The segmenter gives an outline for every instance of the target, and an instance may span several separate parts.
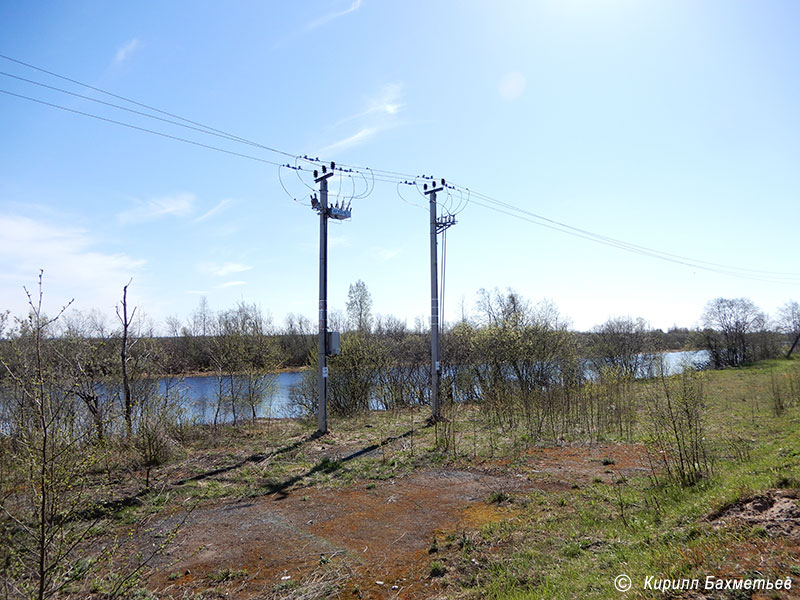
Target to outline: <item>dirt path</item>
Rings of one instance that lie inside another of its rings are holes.
[[[372,598],[429,598],[437,581],[430,577],[430,563],[437,558],[429,553],[435,535],[440,544],[446,535],[476,529],[488,522],[509,518],[517,509],[488,502],[490,494],[501,491],[513,495],[535,488],[557,493],[599,477],[606,479],[641,468],[639,448],[611,444],[533,449],[520,455],[511,466],[508,461],[484,461],[467,469],[439,468],[423,470],[382,482],[359,482],[347,488],[290,488],[278,494],[198,507],[190,514],[166,556],[161,559],[161,571],[150,582],[159,592],[159,598],[184,598],[186,590],[204,590],[204,598],[262,598],[280,586],[287,589],[323,565],[342,572],[351,597]]]
[[[296,580],[322,563],[337,562],[346,566],[365,589],[365,597],[392,597],[401,589],[410,594],[421,574],[414,571],[428,564],[428,551],[435,536],[477,526],[490,520],[503,518],[510,509],[485,504],[492,491],[518,492],[528,486],[518,477],[439,469],[419,472],[375,485],[361,483],[347,489],[302,489],[283,496],[271,496],[198,508],[190,515],[165,559],[169,572],[162,572],[154,581],[166,597],[181,597],[178,591],[187,585],[221,577],[225,568],[233,573],[246,569],[248,579],[236,597],[244,598],[273,588],[290,577]],[[178,573],[180,577],[169,580],[170,573]]]

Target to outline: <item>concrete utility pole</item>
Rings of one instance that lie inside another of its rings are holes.
[[[327,328],[327,222],[328,218],[343,220],[350,217],[351,213],[350,209],[338,206],[328,207],[328,180],[334,173],[335,165],[332,161],[329,173],[323,164],[321,174],[315,169],[314,174],[315,182],[320,184],[320,198],[312,197],[311,201],[312,209],[317,210],[320,216],[320,247],[319,270],[319,330],[318,353],[318,401],[317,410],[318,434],[325,434],[328,430],[328,414],[327,395],[328,373],[327,357],[334,354],[338,354],[338,334],[330,337]]]
[[[441,420],[441,404],[439,391],[440,383],[439,336],[438,274],[437,261],[437,234],[455,223],[453,216],[437,218],[437,209],[436,194],[443,189],[446,183],[443,178],[439,183],[433,182],[429,188],[428,184],[423,184],[424,194],[429,195],[430,216],[430,248],[431,314],[431,386],[432,418],[434,422]]]

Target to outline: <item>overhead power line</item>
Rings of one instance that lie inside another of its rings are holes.
[[[281,163],[225,149],[208,144],[173,135],[109,118],[75,109],[9,91],[0,88],[0,93],[37,103],[84,116],[125,127],[159,136],[228,154],[280,167]]]
[[[74,84],[129,103],[184,122],[221,135],[230,139],[251,145],[288,157],[294,158],[295,154],[290,153],[254,142],[240,137],[186,118],[178,115],[123,96],[108,91],[62,75],[8,56],[0,53],[0,58],[13,62],[26,67]]]
[[[98,104],[124,111],[130,113],[191,130],[229,140],[242,143],[293,157],[295,156],[281,152],[255,142],[251,142],[242,138],[203,126],[198,124],[198,126],[192,125],[173,119],[162,117],[145,112],[77,93],[61,88],[18,76],[10,73],[0,71],[0,75],[82,99]]]
[[[543,227],[600,244],[637,254],[697,269],[738,278],[770,283],[793,284],[800,284],[800,274],[794,275],[786,273],[774,273],[766,272],[762,274],[735,271],[736,267],[727,268],[710,266],[706,262],[687,258],[683,259],[675,258],[668,254],[638,246],[589,232],[583,233],[578,229],[567,225],[563,227],[539,220],[539,215],[528,215],[528,211],[512,205],[508,208],[502,208],[506,204],[496,200],[494,205],[477,200],[473,197],[471,202],[482,207]]]
[[[0,71],[0,75],[140,116],[245,145],[293,159],[295,164],[280,162],[240,152],[65,106],[0,88],[0,93],[61,110],[196,146],[278,167],[281,186],[292,199],[298,201],[286,188],[280,176],[282,167],[294,170],[303,184],[313,191],[312,187],[300,176],[301,172],[309,172],[325,162],[317,157],[301,156],[230,133],[106,90],[5,55],[0,53],[0,58],[156,113],[152,114],[9,73]],[[447,184],[448,196],[442,206],[451,216],[460,213],[471,203],[514,218],[593,242],[636,254],[724,275],[766,282],[800,284],[800,272],[779,272],[741,267],[697,259],[658,250],[607,236],[558,221],[460,185]],[[371,193],[376,183],[390,183],[395,185],[403,202],[424,208],[407,200],[399,191],[401,185],[415,187],[423,198],[420,182],[431,178],[395,171],[348,164],[338,164],[337,173],[352,180],[353,194],[347,197],[351,199],[365,198]],[[364,181],[365,191],[356,194],[356,177]],[[450,192],[458,192],[460,199],[454,200]]]

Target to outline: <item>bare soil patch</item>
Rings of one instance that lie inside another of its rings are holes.
[[[289,593],[297,582],[319,572],[321,568],[337,569],[342,596],[368,598],[428,598],[434,595],[440,580],[430,574],[430,563],[437,558],[430,551],[435,537],[440,544],[446,535],[479,529],[483,524],[513,517],[517,509],[512,505],[501,505],[488,501],[491,493],[519,494],[534,488],[558,493],[599,479],[611,481],[643,471],[644,447],[622,444],[577,444],[530,449],[511,459],[469,461],[459,467],[429,468],[382,481],[360,481],[346,488],[287,486],[272,494],[235,501],[229,500],[207,503],[191,511],[149,583],[161,598],[185,598],[189,592],[202,592],[202,597],[255,598],[268,596],[282,589]],[[352,448],[328,444],[326,448],[313,446],[313,455],[331,453],[338,458],[352,452]],[[364,456],[376,454],[369,446]],[[182,518],[179,513],[170,520]]]
[[[798,490],[770,490],[764,493],[736,503],[711,516],[710,520],[719,525],[724,525],[731,522],[763,527],[767,532],[781,534],[800,540],[800,504]]]
[[[404,598],[428,598],[431,581],[426,570],[433,538],[506,517],[514,509],[485,503],[490,493],[500,489],[511,493],[523,490],[525,485],[520,478],[457,470],[431,469],[375,484],[358,483],[347,489],[304,488],[282,494],[200,507],[191,513],[166,556],[162,558],[162,570],[151,582],[159,591],[159,597],[182,598],[186,589],[211,587],[223,570],[242,575],[231,598],[252,598],[264,594],[289,581],[298,580],[323,564],[340,563],[350,574],[349,578],[363,598],[393,597],[402,589]]]
[[[529,473],[550,481],[552,487],[570,487],[575,484],[586,484],[598,479],[611,482],[620,477],[629,477],[646,473],[646,454],[644,446],[639,444],[605,443],[601,444],[578,444],[552,447],[534,448],[528,451],[525,462]]]

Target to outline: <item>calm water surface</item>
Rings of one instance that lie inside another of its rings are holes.
[[[218,389],[218,381],[214,375],[192,376],[183,378],[175,383],[188,411],[188,417],[201,423],[212,423],[214,419]],[[304,372],[284,372],[273,375],[276,379],[276,389],[272,397],[264,402],[257,412],[257,417],[268,418],[279,418],[289,416],[289,394],[292,387],[301,381]],[[694,366],[702,366],[708,359],[707,350],[683,352],[668,352],[663,355],[667,372],[671,374],[678,373],[687,365]],[[220,415],[220,421],[229,421],[233,418],[228,411]],[[246,420],[250,416],[249,406],[239,415]],[[162,393],[166,382],[162,380]]]
[[[179,393],[184,402],[185,408],[188,408],[188,417],[202,423],[213,423],[217,404],[218,384],[217,377],[212,375],[204,376],[189,376],[175,381],[172,393]],[[275,377],[276,388],[274,394],[263,402],[257,411],[257,417],[265,417],[278,418],[288,416],[289,394],[291,388],[302,379],[303,372],[282,372],[269,377]],[[250,407],[245,407],[239,416],[246,419],[251,416]],[[220,416],[220,421],[229,421],[233,418],[229,412],[223,412]],[[161,380],[160,385],[163,392],[167,381]]]

